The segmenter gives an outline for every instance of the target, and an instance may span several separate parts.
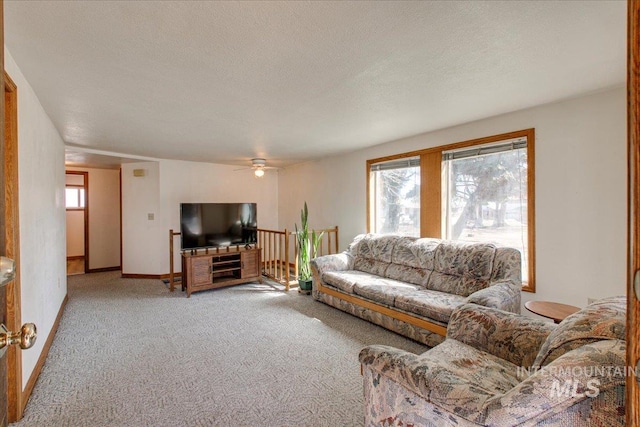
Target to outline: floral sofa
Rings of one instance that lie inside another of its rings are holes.
[[[345,252],[312,259],[313,283],[312,295],[315,299],[430,346],[436,345],[443,341],[451,315],[457,307],[470,302],[516,313],[520,313],[521,273],[521,258],[519,250],[482,243],[469,243],[394,235],[365,234],[357,236]]]
[[[366,426],[561,426],[623,426],[625,422],[625,374],[631,374],[625,368],[625,353],[626,297],[616,297],[594,303],[568,317],[558,325],[492,308],[468,304],[457,309],[450,321],[446,341],[420,355],[385,346],[370,346],[363,349],[359,357],[363,368]]]

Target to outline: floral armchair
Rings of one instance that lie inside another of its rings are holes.
[[[360,361],[363,366],[366,426],[562,426],[623,426],[625,411],[625,375],[631,374],[625,368],[625,349],[626,299],[622,296],[597,302],[568,317],[558,325],[489,307],[467,304],[459,308],[452,316],[445,341],[420,355],[385,346],[368,346],[360,352]]]

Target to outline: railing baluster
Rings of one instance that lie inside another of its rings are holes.
[[[278,274],[279,280],[283,280],[282,279],[284,275],[283,252],[283,242],[282,235],[277,235],[278,241],[278,246],[279,270]]]
[[[282,258],[283,260],[283,255],[282,251],[283,249],[282,240],[282,236],[278,235],[279,263],[278,279],[281,281],[284,275],[283,263]]]
[[[299,249],[295,232],[262,229],[258,229],[257,238],[257,244],[261,250],[262,274],[284,285],[287,292],[290,288],[290,285],[297,282],[297,278],[299,274],[299,263],[298,261]],[[318,249],[318,256],[332,254],[338,252],[338,226],[334,228],[322,230],[316,230],[316,233],[322,232],[326,235],[321,240]],[[294,237],[293,248],[291,245],[291,236]],[[292,266],[293,268],[293,278],[292,275]]]

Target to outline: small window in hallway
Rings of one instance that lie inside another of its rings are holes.
[[[65,189],[65,201],[67,209],[81,209],[85,208],[85,191],[83,187],[67,186]]]

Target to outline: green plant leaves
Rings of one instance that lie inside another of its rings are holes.
[[[301,225],[300,230],[295,223],[296,237],[299,251],[298,254],[299,261],[298,272],[298,280],[309,280],[312,275],[310,264],[310,260],[316,256],[320,242],[324,232],[317,234],[314,229],[309,236],[308,219],[308,207],[306,201],[305,201],[303,209],[301,211]]]

